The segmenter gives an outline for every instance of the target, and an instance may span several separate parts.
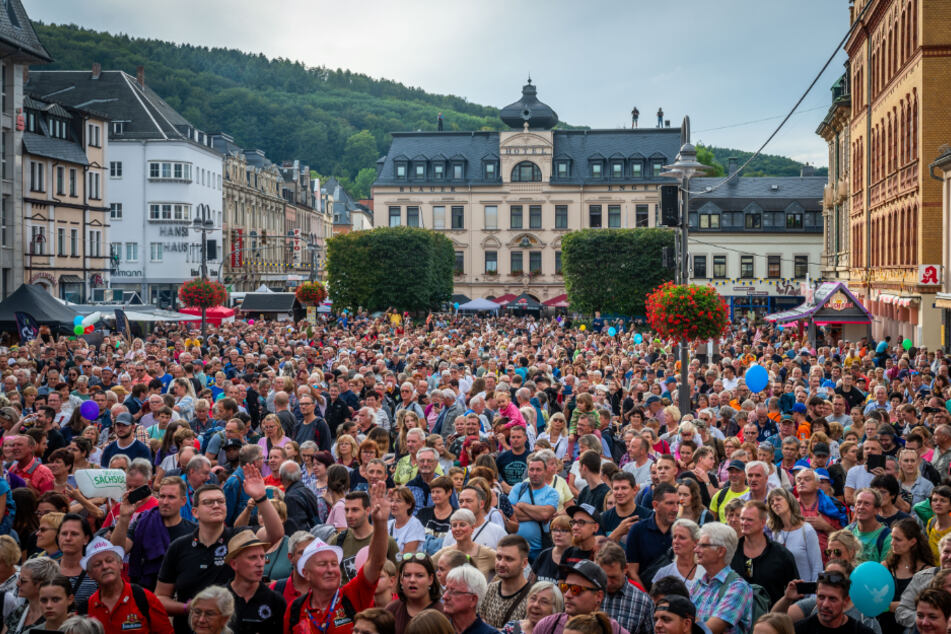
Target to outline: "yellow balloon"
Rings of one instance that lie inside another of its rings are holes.
[[[585,331],[586,329],[586,325],[584,324],[582,324],[579,329],[581,330],[579,331]]]

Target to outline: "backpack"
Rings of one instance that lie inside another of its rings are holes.
[[[138,610],[145,619],[149,630],[151,629],[150,608],[145,589],[135,583],[131,583],[131,592],[135,603]]]
[[[306,593],[296,598],[291,605],[289,609],[289,624],[292,629],[300,620],[301,615],[304,602],[309,599],[311,593]],[[353,621],[356,614],[356,611],[351,601],[346,595],[342,595],[341,600],[341,604],[348,619]]]
[[[747,582],[750,586],[752,590],[752,603],[751,610],[752,614],[751,623],[755,623],[763,615],[770,612],[772,604],[770,597],[765,588],[757,584]],[[728,589],[729,584],[738,579],[743,580],[740,575],[731,569],[717,593],[717,602],[722,601]]]
[[[202,435],[200,446],[200,453],[203,455],[207,453],[209,444],[211,440],[215,435],[220,433],[222,438],[224,438],[223,428],[218,426],[214,426],[206,430]]]

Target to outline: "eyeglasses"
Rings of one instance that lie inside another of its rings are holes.
[[[597,524],[597,522],[585,520],[573,520],[569,521],[570,526],[583,526],[586,524]]]
[[[835,558],[839,558],[843,557],[844,553],[843,549],[833,548],[827,548],[825,551],[826,556],[828,557],[830,556]]]
[[[210,499],[202,500],[200,503],[201,506],[206,506],[210,507],[215,506],[226,506],[227,503],[225,499],[220,499],[216,498],[214,499]]]
[[[460,596],[467,595],[471,595],[475,596],[475,593],[468,591],[456,590],[448,589],[443,592],[443,596],[454,596],[458,595]]]
[[[421,561],[425,560],[429,557],[426,553],[422,552],[415,552],[413,553],[405,553],[401,556],[401,560],[404,561],[414,560]]]
[[[579,584],[570,584],[562,582],[557,585],[564,595],[568,593],[568,592],[572,592],[574,594],[580,594],[586,591],[590,591],[594,592],[599,590],[598,588],[583,586]]]

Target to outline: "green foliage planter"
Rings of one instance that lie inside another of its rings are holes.
[[[452,294],[455,265],[455,254],[452,242],[441,233],[424,229],[404,227],[382,227],[369,231],[353,232],[336,236],[328,240],[327,253],[328,287],[335,309],[361,307],[372,312],[392,308],[402,311],[426,311],[438,308],[441,303],[449,301]]]
[[[645,315],[645,298],[650,291],[673,277],[673,272],[662,267],[662,247],[674,248],[674,232],[668,229],[644,229],[589,229],[568,233],[562,239],[563,274],[569,302],[573,310],[585,313],[597,311],[627,315]]]

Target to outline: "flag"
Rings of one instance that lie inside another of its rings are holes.
[[[21,345],[26,343],[36,338],[39,330],[39,326],[35,319],[29,314],[22,312],[15,312],[15,317],[20,338]]]
[[[123,309],[115,309],[116,321],[116,332],[126,340],[126,342],[131,344],[132,335],[131,330],[131,326],[127,316]]]

